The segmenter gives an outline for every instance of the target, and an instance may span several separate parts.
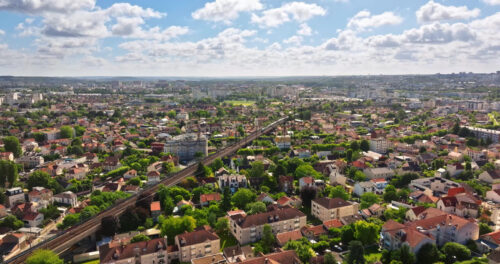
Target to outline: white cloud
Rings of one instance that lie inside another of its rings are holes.
[[[401,45],[402,44],[402,40],[400,36],[397,36],[392,34],[389,34],[385,35],[378,35],[369,37],[365,40],[368,46],[377,47],[397,47]]]
[[[305,36],[310,36],[312,34],[312,30],[306,23],[302,23],[300,26],[299,31],[298,29],[297,34]]]
[[[270,9],[263,11],[261,16],[256,14],[252,14],[251,22],[258,24],[262,27],[276,27],[284,23],[294,20],[300,22],[304,22],[316,16],[323,16],[326,14],[326,10],[320,6],[316,4],[310,4],[303,2],[292,2],[284,4],[278,8]]]
[[[76,10],[87,9],[93,9],[95,6],[95,0],[0,0],[0,10],[6,10],[24,13],[35,14],[47,12],[70,13]]]
[[[259,10],[263,8],[263,6],[260,2],[260,0],[215,0],[214,2],[210,2],[205,4],[203,8],[197,10],[191,14],[194,19],[211,21],[216,22],[223,22],[227,23],[238,18],[241,12],[249,12]]]
[[[420,7],[416,12],[416,16],[418,21],[422,23],[426,22],[430,22],[448,20],[460,20],[474,18],[480,15],[480,9],[477,8],[473,9],[469,9],[465,6],[446,6],[435,2],[431,0],[426,4]]]
[[[300,45],[303,40],[304,39],[300,36],[295,36],[297,35],[293,36],[287,39],[283,40],[283,43],[288,44]]]
[[[392,12],[385,12],[377,15],[373,15],[368,11],[364,10],[359,12],[353,17],[348,21],[347,27],[352,29],[361,31],[372,28],[375,28],[388,25],[396,25],[402,23],[403,20],[401,16],[396,15]]]
[[[474,40],[476,38],[476,34],[468,25],[461,23],[450,24],[446,23],[443,24],[436,22],[428,25],[423,25],[422,27],[405,31],[403,35],[406,41],[413,43],[425,43],[432,44],[447,43],[455,41],[459,41],[466,42]]]
[[[0,29],[0,36],[5,35],[5,31]]]
[[[485,4],[494,5],[500,5],[500,0],[483,0],[483,2],[487,3]]]

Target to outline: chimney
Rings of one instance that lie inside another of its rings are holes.
[[[269,264],[269,259],[267,258],[265,258],[265,262],[263,263],[268,264]]]

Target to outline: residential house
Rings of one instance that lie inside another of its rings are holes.
[[[133,169],[130,170],[124,173],[123,177],[127,180],[137,177],[137,171]]]
[[[7,211],[5,206],[1,204],[0,205],[0,219],[6,216],[7,216]]]
[[[46,205],[51,204],[53,199],[53,194],[52,190],[42,187],[33,187],[32,191],[28,193],[28,197],[30,202],[37,202],[46,203]]]
[[[294,188],[293,184],[294,180],[293,176],[280,176],[279,179],[280,190],[286,193],[290,193],[294,191]]]
[[[26,213],[22,219],[26,226],[31,227],[37,227],[42,225],[44,219],[44,215],[42,213],[34,212],[28,212],[30,213]]]
[[[20,187],[15,187],[13,188],[7,189],[5,194],[6,194],[7,198],[6,196],[7,205],[8,207],[12,207],[17,203],[21,203],[25,202],[25,195],[23,191]]]
[[[295,196],[291,197],[284,196],[282,197],[276,201],[277,204],[282,207],[288,206],[296,208],[300,208],[302,205],[302,200],[298,197]]]
[[[158,220],[158,218],[161,214],[161,205],[159,201],[153,201],[150,205],[151,216],[156,223]]]
[[[227,175],[222,175],[218,177],[218,181],[219,187],[222,190],[227,187],[234,193],[235,192],[240,188],[247,188],[247,180],[245,176],[244,175],[234,174],[229,174],[231,175],[225,174]]]
[[[111,171],[117,169],[121,167],[121,164],[118,158],[119,157],[112,156],[108,156],[110,157],[106,157],[105,161],[102,163],[104,171]]]
[[[222,253],[218,253],[198,258],[196,258],[191,260],[191,264],[224,264],[228,263],[226,259]]]
[[[149,171],[147,174],[148,180],[148,184],[155,184],[160,182],[161,181],[160,177],[160,173],[157,171]]]
[[[291,137],[289,136],[278,136],[275,138],[275,142],[276,146],[277,147],[281,150],[291,149]]]
[[[491,184],[500,183],[500,170],[487,170],[483,172],[478,176],[478,179],[484,182]]]
[[[167,242],[166,238],[157,238],[147,241],[143,241],[124,245],[120,244],[116,245],[109,243],[99,247],[100,264],[115,264],[138,263],[146,263],[165,264],[169,263],[167,248]]]
[[[256,200],[261,202],[268,203],[275,203],[274,199],[268,194],[266,193],[261,193],[257,198]]]
[[[288,242],[291,241],[293,241],[301,239],[303,237],[302,234],[301,230],[297,229],[296,230],[285,232],[280,233],[276,234],[276,240],[279,246],[282,247]]]
[[[385,179],[392,177],[395,175],[395,172],[387,167],[373,168],[370,167],[363,170],[363,171],[367,177],[367,178],[372,179],[384,178]]]
[[[57,203],[68,205],[72,207],[76,207],[78,203],[77,195],[70,191],[65,191],[67,192],[60,193],[53,196],[53,200],[56,204]]]
[[[455,242],[465,244],[469,239],[476,240],[479,236],[479,226],[475,221],[466,219],[450,214],[445,214],[402,224],[398,223],[392,220],[387,221],[383,226],[381,231],[382,245],[385,249],[392,250],[399,248],[404,244],[408,244],[414,253],[418,252],[421,246],[427,243],[434,243],[440,246],[448,242]]]
[[[238,245],[227,247],[223,249],[223,253],[228,263],[234,263],[241,262],[254,257],[253,251],[251,246],[245,246],[241,247],[238,243]]]
[[[450,196],[442,197],[439,200],[436,204],[438,209],[450,214],[454,214],[463,217],[470,217],[475,218],[479,216],[479,208],[482,202],[473,196],[467,193],[461,193],[454,196]]]
[[[282,232],[290,231],[299,229],[306,225],[306,215],[297,209],[289,207],[279,208],[274,207],[267,212],[250,215],[237,214],[230,217],[230,228],[231,232],[241,245],[261,240],[264,225],[266,224],[270,225],[274,234]]]
[[[301,190],[306,187],[312,187],[318,189],[323,189],[325,186],[325,184],[323,180],[317,180],[312,177],[308,176],[310,177],[303,177],[299,179],[299,187]]]
[[[287,250],[289,251],[284,251],[273,253],[258,257],[248,260],[240,262],[240,264],[300,264],[302,263],[298,257],[294,250]]]
[[[359,204],[354,202],[349,202],[344,200],[340,198],[332,198],[325,197],[312,200],[311,205],[311,214],[322,221],[325,221],[333,219],[339,219],[342,217],[354,215],[358,213],[359,209]]]
[[[179,260],[182,262],[189,262],[193,259],[202,257],[213,254],[219,252],[220,248],[220,238],[214,233],[204,228],[190,232],[186,232],[175,237],[175,243],[179,250]]]
[[[209,194],[201,194],[200,197],[200,202],[201,206],[207,206],[209,205],[211,201],[213,201],[217,202],[221,200],[221,197],[220,193],[211,193]]]

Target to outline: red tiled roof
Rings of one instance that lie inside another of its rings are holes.
[[[155,201],[151,203],[150,208],[151,211],[161,211],[161,206],[159,201]]]
[[[208,194],[204,194],[200,195],[200,202],[203,203],[213,201],[220,201],[221,199],[221,197],[219,193],[212,193]]]
[[[331,219],[333,220],[328,220],[323,222],[323,224],[327,229],[334,228],[339,228],[343,226],[342,222],[340,220],[336,219]]]

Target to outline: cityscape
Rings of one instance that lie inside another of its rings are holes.
[[[358,0],[275,1],[271,0],[115,1],[107,0],[0,0],[0,13],[5,17],[0,24],[0,263],[69,264],[371,264],[500,264],[500,56],[500,0],[410,1],[383,0],[376,4]]]

